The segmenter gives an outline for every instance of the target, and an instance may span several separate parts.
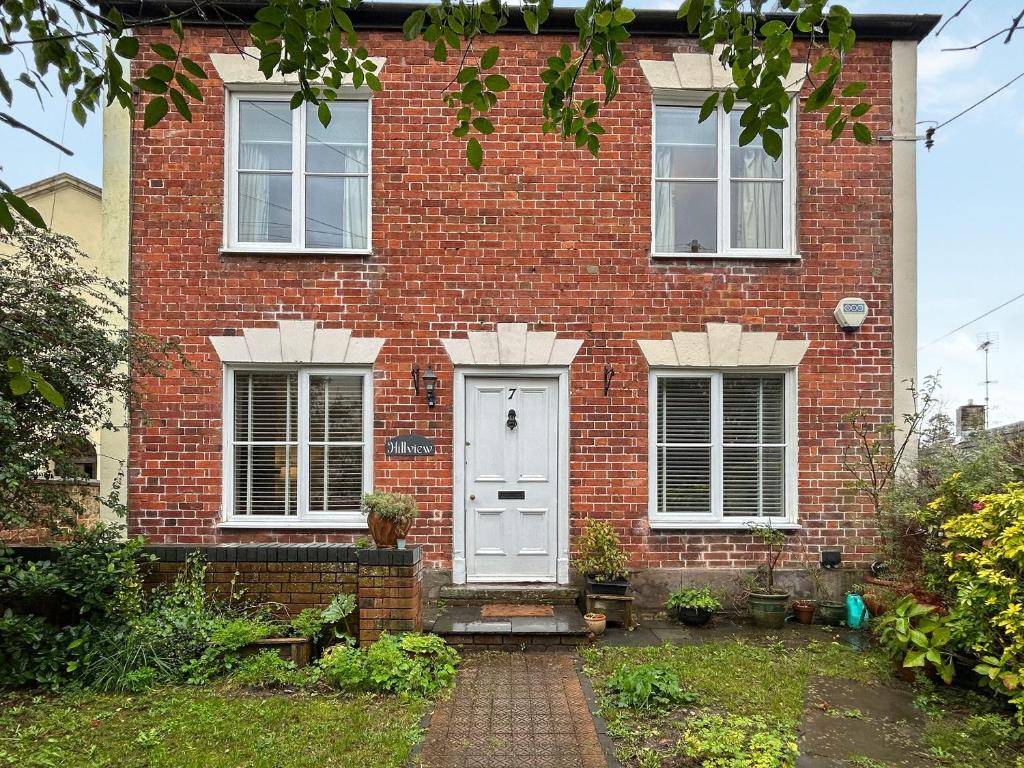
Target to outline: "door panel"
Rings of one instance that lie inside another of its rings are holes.
[[[558,388],[557,379],[497,378],[466,378],[466,405],[465,488],[467,575],[468,581],[552,581],[556,580],[558,472]],[[509,426],[510,411],[515,411],[514,426]]]

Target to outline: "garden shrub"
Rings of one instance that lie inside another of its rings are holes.
[[[695,694],[683,690],[680,686],[677,674],[670,668],[664,665],[655,664],[627,665],[616,668],[605,684],[616,706],[642,710],[668,711],[684,704],[696,702],[697,698]]]
[[[730,715],[706,714],[688,720],[682,738],[675,749],[680,756],[696,762],[705,768],[791,768],[795,763],[798,753],[798,746],[790,730],[759,716],[746,717]]]
[[[348,625],[348,617],[356,610],[356,597],[351,594],[337,594],[326,608],[305,608],[291,621],[291,630],[298,637],[303,637],[312,641],[315,645],[319,646],[332,640],[343,640],[350,636],[350,629]]]
[[[244,686],[260,688],[293,687],[302,687],[315,684],[320,679],[321,671],[317,666],[311,666],[300,669],[291,661],[284,659],[275,651],[266,650],[242,659],[231,674],[229,679],[232,683]]]
[[[432,696],[454,683],[459,654],[439,636],[409,633],[395,636],[385,633],[368,649],[358,649],[344,644],[332,646],[319,662],[326,679],[338,688],[405,695]]]

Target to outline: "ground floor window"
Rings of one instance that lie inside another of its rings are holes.
[[[651,376],[650,429],[650,522],[655,527],[735,527],[771,518],[775,523],[795,522],[795,373],[789,370],[777,372],[716,371],[656,372]]]
[[[331,370],[312,368],[276,368],[260,369],[228,368],[225,391],[225,516],[228,521],[300,525],[321,523],[362,525],[361,496],[372,485],[372,378],[369,371]]]

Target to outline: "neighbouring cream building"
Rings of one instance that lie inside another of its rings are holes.
[[[121,281],[127,280],[127,260],[123,249],[117,250],[104,247],[104,209],[107,203],[100,188],[68,173],[60,173],[20,188],[15,191],[39,212],[50,229],[75,239],[86,258],[86,265],[104,276]],[[82,467],[87,477],[97,482],[101,497],[106,497],[117,487],[116,481],[127,461],[127,429],[99,430],[89,435],[95,449],[95,456],[82,456]],[[125,424],[127,415],[123,406],[117,406],[111,420],[115,424]],[[101,516],[113,515],[108,509],[101,507]],[[123,499],[123,486],[118,490]]]

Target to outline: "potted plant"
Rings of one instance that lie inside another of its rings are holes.
[[[666,608],[671,616],[690,626],[703,626],[710,620],[716,610],[721,607],[721,603],[707,587],[680,589],[671,593],[666,603]]]
[[[608,522],[600,521],[592,521],[580,537],[579,556],[576,562],[577,570],[587,578],[587,594],[624,595],[628,588],[627,557],[621,546],[618,536]]]
[[[774,528],[770,521],[766,524],[752,524],[750,528],[755,538],[765,546],[765,562],[759,570],[758,578],[754,588],[747,597],[747,605],[755,625],[762,628],[778,629],[784,626],[786,611],[790,596],[788,592],[777,589],[774,580],[775,569],[787,543],[786,535],[783,531]]]
[[[377,548],[395,548],[399,539],[403,540],[418,512],[416,500],[408,494],[380,491],[376,491],[363,496],[363,505],[371,535]]]
[[[794,615],[798,622],[802,624],[812,624],[816,608],[815,601],[808,599],[798,599],[793,602],[792,606]]]
[[[820,568],[815,568],[810,570],[811,577],[813,578],[817,597],[817,613],[823,624],[834,627],[842,624],[846,616],[846,607],[845,603],[834,601],[830,590],[824,583],[823,575],[824,571]]]
[[[607,624],[606,614],[601,613],[591,612],[584,615],[584,620],[590,633],[596,636],[600,635],[605,631]]]

